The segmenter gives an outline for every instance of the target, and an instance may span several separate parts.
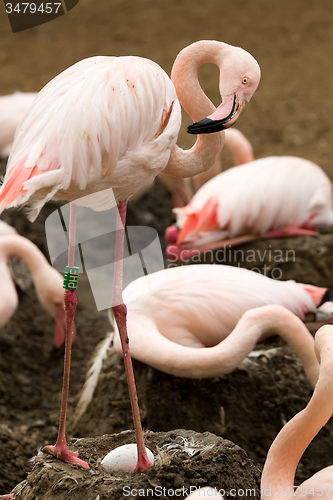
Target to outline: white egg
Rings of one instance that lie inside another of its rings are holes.
[[[203,498],[208,498],[206,497],[214,498],[217,500],[224,500],[224,498],[219,492],[216,488],[208,487],[200,487],[197,489],[187,497],[185,498],[188,500],[200,500]]]
[[[128,444],[119,447],[113,450],[106,455],[102,461],[101,464],[108,473],[122,471],[125,472],[134,472],[137,464],[137,444]],[[154,457],[152,452],[147,448],[146,449],[147,457],[152,464],[154,464]]]

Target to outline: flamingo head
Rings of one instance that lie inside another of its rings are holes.
[[[218,132],[227,128],[234,124],[240,115],[242,110],[245,105],[251,98],[258,86],[260,79],[260,67],[256,60],[246,51],[238,47],[227,46],[221,59],[220,68],[220,83],[219,88],[222,102],[211,115],[189,126],[187,131],[192,134],[211,133]]]

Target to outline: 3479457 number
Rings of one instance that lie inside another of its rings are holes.
[[[43,3],[37,6],[36,3],[24,2],[14,4],[12,3],[6,3],[5,7],[6,7],[6,14],[17,13],[29,13],[33,14],[38,12],[50,14],[54,13],[56,14],[62,4],[60,3]]]

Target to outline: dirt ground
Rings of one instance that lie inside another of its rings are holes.
[[[144,427],[147,431],[147,442],[154,452],[168,442],[179,442],[178,435],[197,441],[214,441],[214,447],[206,453],[201,451],[192,458],[182,450],[174,454],[170,462],[152,469],[147,475],[137,478],[107,476],[100,470],[99,461],[113,446],[134,440],[132,432],[110,438],[110,434],[133,428],[122,360],[111,351],[103,367],[99,384],[90,407],[74,429],[72,417],[85,377],[91,353],[111,328],[105,312],[97,312],[90,292],[83,286],[78,290],[79,302],[76,318],[78,337],[73,352],[69,406],[68,434],[82,458],[90,461],[92,473],[82,472],[41,455],[29,462],[42,446],[53,443],[57,433],[62,375],[62,352],[54,352],[52,345],[53,321],[40,306],[31,284],[24,290],[17,285],[20,303],[15,316],[0,332],[0,493],[7,493],[19,483],[15,498],[29,500],[80,498],[91,499],[124,498],[123,485],[131,484],[144,489],[154,486],[173,488],[210,485],[219,488],[254,488],[259,499],[260,471],[270,444],[284,423],[305,406],[312,393],[295,354],[276,337],[265,345],[282,347],[272,359],[261,358],[252,365],[235,370],[232,374],[211,380],[189,380],[172,377],[135,362],[134,366]],[[170,0],[166,2],[111,0],[80,0],[79,4],[65,16],[37,28],[16,34],[11,33],[4,7],[0,8],[0,58],[1,66],[0,95],[18,90],[37,91],[55,75],[80,59],[93,55],[139,55],[156,61],[169,73],[175,56],[181,48],[198,39],[216,39],[246,48],[258,60],[262,71],[262,80],[256,93],[241,115],[236,126],[252,141],[256,158],[272,155],[295,155],[309,159],[320,165],[333,181],[332,151],[333,75],[333,5],[331,0],[254,0],[250,2],[218,0]],[[284,278],[332,288],[333,232],[328,228],[318,237],[304,237],[262,241],[243,248],[295,250],[295,259],[278,265]],[[170,194],[157,182],[147,194],[129,208],[128,225],[145,224],[157,228],[164,248],[163,233],[172,220]],[[333,423],[331,419],[305,452],[297,470],[296,484],[320,469],[333,463]],[[44,219],[57,205],[49,203],[34,224],[28,222],[23,211],[6,211],[2,217],[46,252]],[[216,71],[210,67],[201,69],[203,85],[215,104],[219,103]],[[268,257],[248,266],[267,270],[269,277],[275,270]],[[179,144],[188,148],[193,140],[184,130],[190,119],[185,116]],[[201,433],[208,431],[217,435],[195,435],[173,429],[187,429]],[[225,154],[224,165],[229,167],[232,160]],[[236,254],[232,254],[229,263],[237,264]],[[159,498],[169,498],[167,491]]]

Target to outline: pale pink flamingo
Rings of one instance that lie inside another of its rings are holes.
[[[17,309],[18,303],[18,298],[15,286],[13,282],[11,274],[7,264],[11,258],[19,257],[26,263],[31,273],[39,301],[47,311],[55,320],[55,333],[53,342],[55,347],[58,348],[63,344],[65,336],[64,325],[65,325],[64,302],[64,296],[62,282],[62,277],[48,262],[46,258],[36,245],[26,238],[15,234],[15,230],[0,220],[0,273],[1,271],[0,292],[0,328],[2,328],[9,320]],[[8,231],[6,235],[1,231],[4,227]]]
[[[279,334],[292,346],[300,358],[310,381],[314,386],[318,372],[318,364],[314,355],[313,338],[301,320],[305,321],[308,328],[315,331],[320,324],[333,322],[333,303],[328,301],[327,289],[291,281],[279,281],[242,268],[220,265],[194,265],[169,268],[135,280],[122,292],[128,308],[128,327],[131,340],[131,352],[133,357],[157,369],[176,376],[195,378],[213,377],[229,373],[236,368],[246,356],[271,355],[275,351],[251,351],[257,342],[271,335]],[[74,427],[85,412],[91,401],[99,378],[99,374],[113,338],[115,350],[121,355],[122,351],[118,331],[115,324],[115,336],[109,333],[96,350],[74,415]]]
[[[220,265],[194,265],[169,268],[137,279],[124,290],[123,295],[128,311],[127,324],[133,357],[157,369],[176,376],[195,378],[213,377],[229,373],[246,357],[258,342],[272,335],[278,334],[293,348],[299,357],[310,382],[314,386],[317,378],[318,366],[314,352],[313,337],[302,321],[314,318],[321,301],[326,299],[326,289],[290,281],[278,281],[242,268]],[[117,328],[115,328],[114,348],[121,355],[121,346]],[[333,304],[329,302],[330,308],[324,317],[331,322],[333,315]]]
[[[315,336],[315,351],[320,364],[319,378],[311,399],[306,407],[289,421],[284,426],[275,439],[268,452],[261,479],[261,498],[273,500],[292,498],[308,500],[321,497],[331,499],[333,498],[333,464],[316,473],[310,478],[305,481],[298,487],[294,487],[294,479],[297,465],[305,450],[320,430],[332,416],[333,408],[333,326],[325,325],[318,330]]]
[[[17,91],[12,94],[0,96],[0,157],[5,158],[9,156],[14,138],[15,133],[24,116],[32,104],[38,93],[30,93]]]
[[[181,178],[177,179],[162,172],[159,177],[172,193],[173,203],[175,208],[184,206],[191,200],[195,192],[203,185],[212,178],[222,172],[222,165],[221,154],[214,163],[208,170],[197,175],[191,178]],[[254,161],[254,155],[252,146],[250,142],[241,131],[233,127],[225,130],[225,140],[223,150],[227,149],[231,152],[234,166],[235,166]]]
[[[265,238],[307,234],[316,234],[314,229],[333,223],[332,188],[330,180],[320,167],[309,161],[298,157],[282,157],[261,158],[250,163],[232,168],[214,177],[201,188],[186,207],[173,209],[177,216],[176,226],[170,226],[166,232],[166,238],[170,244],[167,250],[168,256],[176,260],[196,255],[205,250],[221,248],[227,245],[240,244],[260,238]]]
[[[74,201],[87,195],[85,205],[100,210],[110,207],[110,194],[104,195],[96,192],[109,188],[113,189],[119,212],[115,258],[115,276],[112,301],[114,314],[121,336],[138,447],[138,459],[137,472],[148,470],[151,466],[145,451],[126,328],[126,308],[122,300],[122,266],[124,231],[127,201],[131,195],[154,179],[162,170],[176,177],[192,176],[206,170],[214,163],[223,145],[224,129],[233,124],[256,89],[260,78],[260,69],[254,58],[243,49],[215,41],[199,41],[182,50],[177,57],[172,70],[171,80],[158,65],[149,60],[137,57],[94,57],[79,62],[56,77],[39,93],[16,136],[8,163],[6,176],[0,195],[0,208],[29,204],[31,208],[30,216],[33,220],[47,200],[52,198]],[[76,304],[75,290],[65,290],[65,305],[67,326],[63,394],[58,438],[55,446],[48,446],[44,450],[68,462],[88,467],[87,463],[77,458],[77,454],[69,451],[66,444],[65,427],[70,361],[70,326],[73,320]],[[223,103],[216,109],[203,92],[197,78],[198,67],[207,62],[214,63],[220,68],[220,91]],[[175,145],[181,122],[181,104],[196,123],[187,128],[190,133],[201,134],[192,148],[186,152]],[[72,268],[74,263],[75,227],[75,204],[71,204],[68,268]]]

